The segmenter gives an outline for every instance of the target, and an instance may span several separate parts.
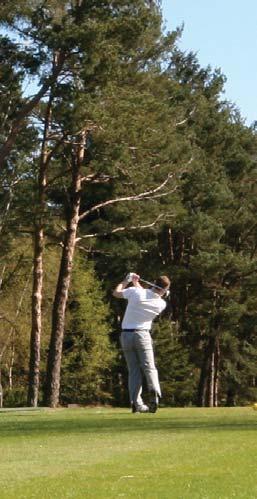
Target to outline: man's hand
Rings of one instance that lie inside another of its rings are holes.
[[[122,292],[128,285],[128,284],[132,282],[135,287],[141,287],[141,285],[139,283],[140,276],[132,272],[128,274],[122,282],[118,284],[113,292],[113,296],[117,298],[123,298],[123,296]]]
[[[131,282],[133,282],[133,284],[136,282],[138,282],[140,278],[139,275],[138,275],[133,272],[129,272],[131,273],[127,274],[125,278],[128,283]]]

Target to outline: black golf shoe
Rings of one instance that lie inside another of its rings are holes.
[[[155,392],[151,392],[150,396],[149,405],[149,412],[152,413],[156,413],[157,409],[158,409],[159,399],[158,394]]]

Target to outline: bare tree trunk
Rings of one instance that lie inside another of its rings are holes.
[[[218,336],[214,337],[209,337],[209,344],[206,351],[205,365],[203,370],[205,374],[205,391],[204,396],[202,401],[203,405],[210,407],[218,407],[218,392],[219,370],[220,351],[219,344],[219,337]]]
[[[208,377],[208,358],[205,356],[201,369],[200,378],[198,386],[197,405],[200,407],[204,407],[206,404],[207,383]]]
[[[48,104],[46,110],[43,138],[41,152],[38,182],[39,212],[36,218],[34,233],[34,260],[32,298],[31,308],[32,320],[30,346],[29,384],[27,400],[28,406],[37,407],[38,400],[40,369],[40,351],[42,327],[42,313],[41,309],[42,305],[43,275],[43,256],[44,244],[43,213],[45,206],[45,192],[47,180],[48,152],[48,145],[47,143],[51,118],[51,111],[53,98],[51,93],[49,97]]]
[[[4,265],[2,269],[2,271],[0,277],[0,291],[2,286],[2,285],[4,277],[4,276],[6,269],[6,265]]]
[[[27,401],[28,406],[36,407],[38,403],[39,377],[40,367],[40,354],[41,332],[42,328],[41,321],[42,288],[43,284],[43,254],[44,238],[43,229],[39,227],[35,227],[34,242],[34,264],[33,279],[32,302],[32,323],[30,345],[29,381]]]
[[[45,403],[47,406],[54,407],[58,406],[59,400],[61,363],[64,331],[65,323],[65,315],[74,255],[79,217],[81,197],[81,166],[84,156],[85,134],[82,134],[81,142],[77,150],[76,158],[73,160],[72,183],[70,194],[70,203],[69,212],[67,217],[66,230],[63,247],[61,262],[52,314],[52,327],[47,366],[47,374],[45,392]]]
[[[212,351],[211,354],[209,365],[209,370],[208,397],[208,407],[214,407],[214,390],[215,382],[214,384],[215,372],[215,351]]]
[[[214,407],[218,407],[218,403],[219,387],[219,375],[220,355],[220,341],[218,336],[216,339],[215,359],[215,364],[214,383]]]
[[[2,356],[0,353],[0,408],[4,407],[3,406],[3,389],[1,379],[2,381],[2,377],[1,364]],[[0,278],[0,290],[1,290],[3,278],[5,272],[6,266],[4,266],[2,270],[2,272]]]
[[[3,389],[1,381],[1,364],[0,367],[0,408],[4,407],[3,406]]]
[[[0,235],[3,230],[5,224],[5,220],[7,219],[10,209],[13,197],[13,192],[11,186],[9,189],[9,197],[8,199],[4,210],[2,214],[1,212],[0,225]]]
[[[13,388],[13,368],[15,356],[15,350],[14,337],[13,340],[11,350],[11,355],[9,365],[8,379],[9,381],[9,389],[12,390]]]
[[[206,346],[203,360],[198,388],[197,405],[201,407],[207,406],[209,407],[213,407],[214,401],[215,374],[215,338],[209,336],[208,343]]]

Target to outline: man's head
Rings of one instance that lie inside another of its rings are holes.
[[[163,276],[159,276],[154,282],[154,283],[156,286],[155,288],[156,292],[162,296],[169,290],[171,283],[170,279],[166,276],[165,275]]]

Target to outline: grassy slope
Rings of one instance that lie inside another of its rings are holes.
[[[155,415],[131,414],[126,409],[109,409],[11,410],[0,411],[0,499],[61,498],[116,498],[123,497],[173,499],[218,499],[233,498],[257,499],[257,412],[249,408],[217,409],[161,409]]]

